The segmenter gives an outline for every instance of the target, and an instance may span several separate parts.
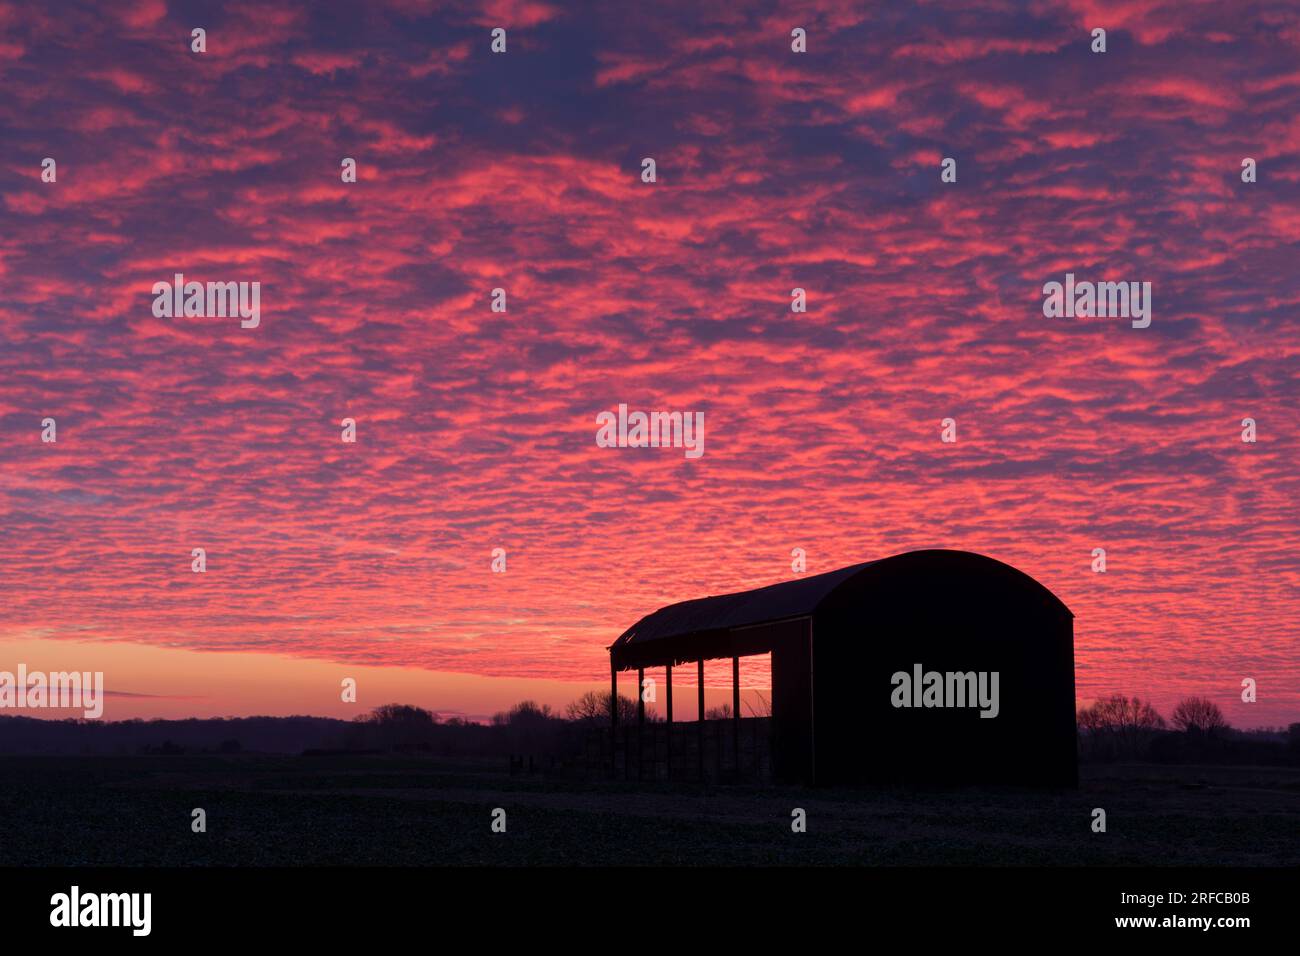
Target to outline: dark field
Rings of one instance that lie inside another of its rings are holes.
[[[0,830],[7,865],[255,865],[638,864],[1295,865],[1300,861],[1300,770],[1277,768],[1130,765],[1082,768],[1083,782],[1078,792],[1049,794],[1002,790],[808,790],[797,788],[634,785],[508,775],[504,766],[389,757],[263,757],[247,756],[0,757]],[[508,833],[492,834],[489,821],[495,806],[507,811]],[[791,833],[791,809],[807,810],[808,833]],[[1093,807],[1106,809],[1108,833],[1090,832]],[[191,809],[207,811],[207,833],[191,833]]]

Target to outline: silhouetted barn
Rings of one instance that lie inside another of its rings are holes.
[[[1072,613],[1053,593],[1023,572],[985,556],[959,551],[926,549],[744,592],[691,600],[661,608],[638,621],[610,647],[612,685],[616,694],[618,671],[667,666],[668,710],[671,721],[671,667],[691,663],[703,674],[703,660],[733,658],[733,682],[742,656],[772,653],[772,763],[777,779],[823,784],[867,782],[987,783],[1058,787],[1077,786]],[[736,734],[739,741],[739,688],[733,685]]]

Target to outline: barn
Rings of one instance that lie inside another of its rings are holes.
[[[1073,788],[1077,783],[1072,613],[1048,588],[1011,566],[977,553],[923,549],[748,591],[686,601],[661,608],[636,622],[610,646],[611,690],[616,696],[619,672],[664,667],[668,704],[668,741],[672,743],[672,667],[694,664],[702,676],[704,660],[732,659],[736,753],[740,753],[739,658],[771,653],[772,707],[769,741],[773,774],[779,780],[822,785],[864,783],[983,784]]]

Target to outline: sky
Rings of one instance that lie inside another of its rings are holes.
[[[1078,700],[1119,692],[1150,697],[1167,716],[1180,696],[1208,695],[1241,727],[1300,721],[1300,497],[1296,429],[1300,392],[1300,6],[1281,2],[674,3],[45,3],[0,2],[0,671],[63,665],[105,671],[110,717],[352,712],[395,699],[480,718],[526,695],[556,705],[608,680],[607,646],[636,619],[665,603],[789,580],[794,547],[814,573],[922,547],[985,553],[1033,575],[1073,609]],[[705,449],[598,447],[596,415],[619,408],[705,413]],[[1151,282],[1151,326],[1116,317],[1045,317],[1044,283],[1081,280]],[[153,286],[179,273],[196,282],[260,282],[260,318],[155,316]],[[339,676],[361,675],[357,705],[339,701]],[[745,662],[746,686],[766,686],[762,660]],[[707,680],[721,693],[730,669],[721,662]],[[1258,701],[1239,700],[1244,677],[1257,681]],[[807,312],[791,311],[793,288],[806,289]],[[493,28],[506,29],[506,52],[491,52]],[[807,53],[791,50],[793,28],[806,30]],[[956,159],[956,182],[941,181],[942,159]]]

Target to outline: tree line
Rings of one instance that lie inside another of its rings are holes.
[[[1300,723],[1292,723],[1285,730],[1278,728],[1245,731],[1232,728],[1217,705],[1207,698],[1192,696],[1178,701],[1168,722],[1149,701],[1114,693],[1076,712],[1081,758],[1094,761],[1143,760],[1164,763],[1190,763],[1207,762],[1275,764],[1300,763]]]

